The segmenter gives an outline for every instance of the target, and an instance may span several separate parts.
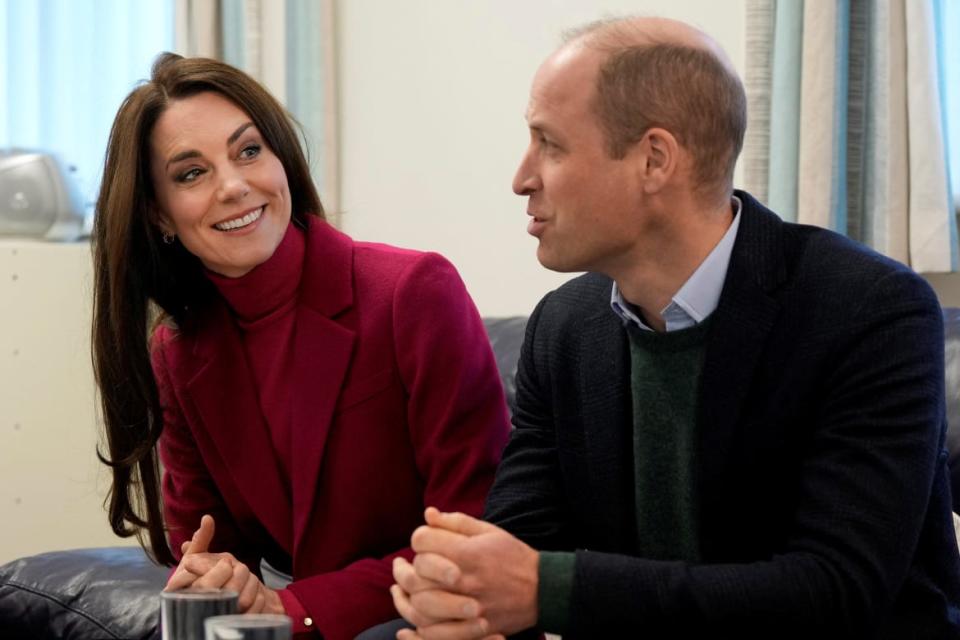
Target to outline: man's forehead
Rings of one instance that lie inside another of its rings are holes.
[[[574,98],[591,96],[595,89],[596,74],[599,67],[600,57],[597,52],[575,45],[561,48],[546,59],[535,74],[531,89],[526,116],[528,120],[540,109],[555,107],[570,103]]]

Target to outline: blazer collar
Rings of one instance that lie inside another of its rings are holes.
[[[353,302],[353,254],[354,244],[350,237],[330,226],[326,221],[308,215],[306,251],[301,287],[300,303],[309,307],[327,318],[333,318],[351,306]]]

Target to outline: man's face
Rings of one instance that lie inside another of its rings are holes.
[[[608,274],[629,259],[629,252],[635,249],[639,230],[638,209],[641,203],[640,178],[629,153],[624,161],[609,158],[603,132],[592,109],[596,75],[603,56],[589,48],[570,46],[558,51],[541,66],[534,79],[527,113],[530,143],[513,180],[513,192],[529,197],[527,212],[531,219],[527,232],[539,239],[537,257],[544,267],[557,271],[596,271]]]

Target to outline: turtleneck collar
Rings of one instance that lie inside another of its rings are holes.
[[[216,286],[244,330],[251,328],[255,324],[266,322],[281,315],[295,304],[299,288],[305,251],[305,234],[294,224],[290,223],[281,242],[270,258],[239,278],[229,278],[207,270],[207,276]]]

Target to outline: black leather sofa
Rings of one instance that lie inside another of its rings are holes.
[[[158,638],[158,594],[167,579],[168,568],[154,566],[138,547],[112,547],[52,552],[17,560],[0,567],[0,638],[131,639]],[[946,367],[947,411],[950,427],[947,438],[951,469],[955,511],[960,511],[960,364],[960,309],[944,309]],[[485,320],[510,405],[514,397],[516,364],[526,319],[518,317]]]

